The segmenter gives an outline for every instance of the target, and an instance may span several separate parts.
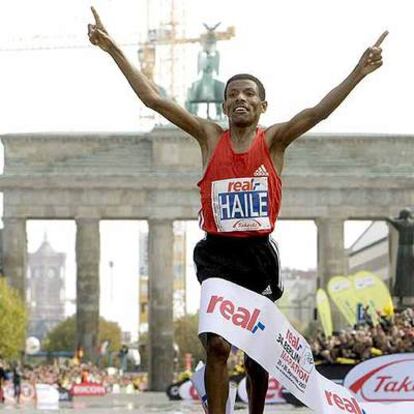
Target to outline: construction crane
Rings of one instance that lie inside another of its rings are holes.
[[[207,44],[210,40],[211,32],[207,30],[207,32],[202,34],[198,37],[191,37],[179,36],[177,28],[185,23],[177,21],[177,5],[176,0],[168,0],[170,8],[170,17],[168,22],[160,23],[157,29],[149,28],[147,32],[147,37],[145,41],[139,43],[138,56],[141,70],[150,80],[155,81],[155,74],[158,68],[156,68],[157,56],[157,47],[169,46],[169,56],[167,60],[170,61],[170,70],[169,77],[170,81],[169,90],[169,94],[173,99],[177,98],[176,93],[177,89],[176,84],[176,47],[187,44],[201,43],[202,45]],[[224,31],[214,31],[215,40],[229,40],[235,36],[235,30],[234,26],[230,26]],[[155,0],[147,0],[147,20],[149,25],[149,12],[151,5]]]
[[[168,45],[173,46],[194,43],[199,43],[204,44],[208,42],[210,33],[208,32],[202,34],[198,37],[194,38],[185,38],[173,37],[173,33],[162,31],[160,36],[156,31],[152,30],[148,40],[139,44],[138,56],[142,71],[149,79],[154,80],[156,57],[156,46]],[[230,26],[224,31],[215,31],[216,40],[229,40],[235,36],[235,30],[234,26]]]
[[[64,34],[36,35],[26,36],[13,36],[8,38],[0,39],[0,52],[20,52],[33,51],[50,50],[73,49],[83,49],[90,48],[91,46],[85,34],[75,34],[68,33]],[[139,34],[138,32],[130,32],[117,39],[118,46],[137,46],[138,42]]]
[[[185,4],[186,0],[147,0],[147,28],[144,41],[140,42],[136,40],[140,37],[138,31],[134,33],[124,33],[122,37],[117,39],[117,43],[121,46],[138,46],[138,59],[142,72],[153,81],[157,80],[160,84],[164,83],[170,97],[184,102],[188,79],[183,79],[184,74],[183,70],[177,71],[178,65],[185,68],[187,59],[179,56],[184,53],[183,45],[200,43],[203,45],[209,42],[209,30],[198,37],[186,37],[184,33],[185,23],[184,13],[189,5],[193,6],[193,2]],[[40,50],[73,49],[81,49],[91,47],[84,35],[66,33],[51,35],[36,35],[28,37],[18,35],[0,40],[0,52],[20,52]],[[231,26],[225,30],[214,32],[216,40],[229,40],[235,36],[235,28]],[[143,110],[143,118],[152,118],[147,116]]]

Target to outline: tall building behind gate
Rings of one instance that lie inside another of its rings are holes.
[[[34,336],[42,340],[48,332],[65,319],[65,268],[66,254],[55,251],[49,242],[45,233],[44,240],[36,252],[28,254],[28,264],[27,268],[28,276],[27,292],[29,312],[29,323],[28,332],[29,336]]]

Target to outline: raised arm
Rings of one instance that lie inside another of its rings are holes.
[[[91,9],[95,19],[95,24],[88,24],[88,34],[91,44],[98,46],[112,57],[141,101],[148,107],[159,113],[180,128],[198,140],[202,148],[207,148],[209,137],[221,134],[221,128],[216,124],[193,115],[179,105],[171,99],[161,96],[157,86],[140,71],[130,63],[122,51],[108,33],[103,24],[96,10],[92,7]],[[203,156],[205,155],[203,150]]]
[[[314,107],[303,110],[287,122],[274,125],[268,128],[266,133],[269,144],[271,148],[275,146],[285,149],[290,143],[330,115],[343,101],[354,88],[363,78],[377,69],[382,65],[382,50],[380,46],[383,41],[388,34],[386,30],[378,39],[375,44],[364,52],[357,65],[347,78],[340,84],[332,90]]]
[[[384,220],[389,224],[393,226],[396,230],[400,230],[402,228],[401,221],[401,219],[397,218],[399,217],[395,218],[385,217]]]
[[[392,218],[388,217],[384,217],[384,221],[389,224],[392,225],[394,225],[394,220]]]

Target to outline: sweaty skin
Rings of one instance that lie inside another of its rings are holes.
[[[112,57],[141,101],[197,140],[201,149],[203,166],[204,170],[224,130],[220,125],[192,114],[172,100],[161,95],[156,85],[130,63],[105,28],[96,10],[92,7],[95,23],[88,25],[88,35],[91,43],[99,47]],[[285,150],[292,142],[331,114],[363,78],[377,69],[382,65],[382,50],[380,46],[387,35],[387,31],[381,35],[373,46],[366,49],[353,71],[338,86],[333,89],[317,104],[300,112],[288,121],[272,125],[265,130],[265,139],[277,173],[281,175],[283,168]],[[255,136],[260,117],[267,109],[267,102],[261,100],[257,84],[249,79],[238,79],[229,83],[223,109],[228,118],[231,141],[233,149],[237,154],[248,150]],[[224,414],[228,391],[228,381],[227,362],[231,347],[224,339],[216,335],[209,335],[206,348],[207,354],[206,375],[205,379],[208,401],[209,414]],[[249,397],[249,414],[263,414],[268,378],[268,374],[260,365],[246,357],[247,389]]]

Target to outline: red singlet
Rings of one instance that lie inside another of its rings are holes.
[[[270,234],[273,230],[280,209],[282,184],[271,159],[269,150],[266,145],[264,131],[258,128],[256,135],[248,151],[240,154],[234,152],[231,145],[230,132],[226,130],[221,136],[208,164],[203,177],[197,184],[200,190],[201,197],[200,226],[203,230],[210,234],[235,237],[250,237]]]

